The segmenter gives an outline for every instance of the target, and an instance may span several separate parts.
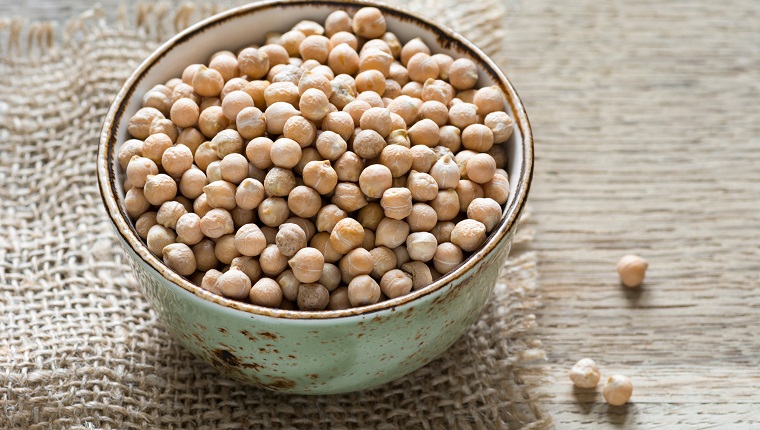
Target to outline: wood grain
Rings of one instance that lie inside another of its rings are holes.
[[[551,378],[538,368],[523,377],[542,380],[543,406],[559,428],[760,428],[760,200],[760,3],[753,0],[718,2],[673,1],[601,2],[586,0],[560,2],[538,1],[509,1],[514,14],[506,23],[507,49],[495,55],[523,98],[536,133],[536,172],[531,197],[536,234],[529,246],[539,254],[544,305],[537,318]],[[635,386],[632,402],[625,407],[607,407],[600,391],[574,391],[566,375],[573,362],[588,356],[596,360],[605,376],[620,372],[631,377]],[[619,256],[636,252],[651,261],[646,281],[640,290],[620,287],[614,268]],[[0,2],[0,15],[25,14],[30,18],[56,19],[58,13],[83,10],[90,3],[80,0],[53,2],[58,9],[28,8],[20,3]],[[103,2],[109,11],[118,1]]]

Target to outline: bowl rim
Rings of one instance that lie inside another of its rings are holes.
[[[458,279],[468,276],[468,272],[491,254],[500,242],[515,229],[529,192],[533,174],[533,138],[530,123],[522,102],[510,81],[496,64],[473,43],[448,27],[409,10],[368,0],[267,0],[233,8],[198,22],[169,39],[150,54],[127,79],[117,94],[109,108],[102,127],[98,146],[97,171],[100,194],[111,221],[122,240],[122,244],[129,247],[133,253],[170,283],[209,302],[228,308],[259,316],[293,320],[336,319],[360,316],[388,310],[411,303],[431,295]],[[461,51],[480,65],[500,87],[513,113],[515,122],[522,137],[522,161],[517,177],[516,192],[495,230],[490,234],[483,246],[456,268],[424,288],[412,292],[407,295],[370,305],[342,310],[304,311],[273,309],[225,298],[203,289],[172,270],[150,251],[134,229],[119,201],[115,180],[116,176],[113,162],[117,140],[118,124],[137,86],[148,71],[165,55],[177,45],[199,33],[237,17],[272,8],[306,6],[332,7],[336,9],[357,9],[363,7],[376,7],[386,14],[415,24],[436,35],[440,46],[453,48]]]

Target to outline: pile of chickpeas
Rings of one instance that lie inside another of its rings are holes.
[[[380,10],[368,6],[354,12],[334,11],[323,24],[303,20],[283,34],[268,33],[264,45],[214,53],[207,64],[189,64],[180,77],[152,88],[143,97],[143,107],[129,120],[128,131],[133,138],[120,145],[118,162],[125,175],[125,207],[140,237],[169,267],[201,287],[219,295],[265,307],[308,311],[335,310],[368,305],[419,290],[458,266],[484,243],[487,236],[499,223],[510,192],[503,145],[512,135],[513,121],[505,112],[504,95],[497,86],[477,88],[478,70],[472,60],[434,53],[419,37],[402,44],[388,28]]]

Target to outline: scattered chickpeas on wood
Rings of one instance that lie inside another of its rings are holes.
[[[150,89],[143,97],[143,106],[129,119],[128,130],[132,138],[122,144],[117,154],[125,189],[124,204],[139,236],[166,265],[210,292],[263,307],[310,311],[335,310],[369,305],[421,289],[455,268],[480,248],[499,223],[510,194],[506,153],[500,146],[511,138],[515,121],[506,113],[504,95],[497,86],[480,87],[478,67],[474,61],[433,52],[422,38],[400,41],[378,8],[364,7],[353,12],[333,11],[323,24],[303,20],[287,31],[269,34],[260,46],[214,53],[207,64],[189,64],[178,77]],[[624,286],[640,285],[647,261],[628,255],[617,265]],[[607,385],[617,390],[626,385],[616,378]],[[584,374],[574,368],[574,382]]]
[[[632,394],[633,388],[632,382],[627,376],[621,375],[613,375],[608,378],[602,392],[606,402],[613,406],[621,406],[628,402]],[[595,388],[598,384],[600,380],[600,372],[595,362],[589,358],[582,358],[570,369],[569,378],[576,387],[587,389]]]

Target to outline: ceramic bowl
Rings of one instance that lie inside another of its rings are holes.
[[[432,360],[449,348],[478,317],[493,289],[497,275],[509,251],[519,215],[524,206],[531,181],[533,158],[531,128],[521,101],[502,71],[478,48],[454,31],[414,13],[366,1],[334,1],[292,0],[288,1],[265,1],[229,10],[190,27],[161,46],[143,62],[124,84],[107,113],[99,143],[98,178],[104,204],[146,297],[174,337],[194,354],[231,377],[269,389],[292,393],[323,394],[347,392],[378,386],[414,371]],[[200,288],[168,268],[159,258],[150,252],[137,234],[124,209],[123,173],[119,171],[115,155],[120,145],[128,139],[126,122],[140,107],[143,94],[153,86],[179,76],[186,65],[205,62],[214,51],[235,50],[252,43],[261,43],[266,32],[286,30],[304,18],[322,22],[333,10],[342,9],[351,13],[362,6],[374,6],[384,11],[389,30],[395,32],[402,42],[420,36],[434,51],[472,59],[479,67],[479,85],[498,85],[504,92],[507,111],[515,120],[513,137],[504,144],[509,156],[508,170],[512,192],[502,220],[483,246],[460,266],[427,287],[405,296],[368,306],[338,311],[308,312],[270,309],[223,298]]]

